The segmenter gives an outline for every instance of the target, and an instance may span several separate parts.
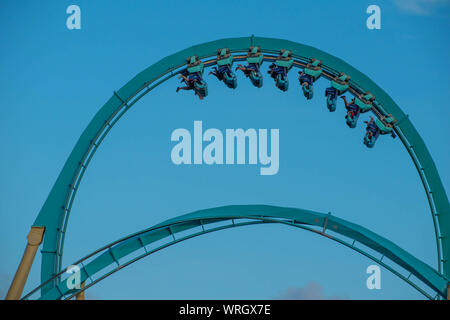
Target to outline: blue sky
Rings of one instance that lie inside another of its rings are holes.
[[[446,190],[450,187],[450,155],[448,151],[449,51],[448,37],[450,10],[449,1],[284,1],[278,4],[272,1],[228,1],[224,7],[223,2],[197,1],[194,7],[187,1],[104,1],[1,1],[0,8],[2,48],[0,52],[0,149],[0,254],[0,293],[5,293],[23,252],[28,231],[66,159],[82,131],[96,112],[113,93],[140,71],[162,58],[189,46],[221,38],[252,35],[281,38],[311,45],[343,59],[370,77],[386,91],[410,117],[433,156]],[[118,124],[103,143],[87,171],[73,208],[65,246],[65,265],[115,239],[175,216],[199,209],[230,204],[269,204],[304,208],[333,214],[364,226],[388,238],[434,267],[436,259],[432,222],[420,180],[408,155],[398,139],[381,137],[372,151],[364,147],[362,120],[353,131],[346,126],[342,103],[335,113],[328,113],[321,93],[328,84],[324,79],[316,84],[316,97],[308,102],[304,99],[292,71],[290,90],[284,93],[276,89],[268,76],[262,89],[255,88],[240,74],[238,89],[232,90],[208,76],[209,96],[201,102],[190,92],[174,93],[179,80],[172,79],[142,99]],[[280,226],[256,226],[210,234],[164,250],[116,274],[88,291],[87,297],[103,299],[264,299],[317,296],[356,299],[422,299],[421,295],[386,270],[382,270],[382,290],[366,289],[366,269],[372,262],[348,249],[315,235]],[[280,128],[280,172],[273,176],[261,176],[257,166],[175,166],[170,160],[170,133],[177,128],[192,128],[194,120],[202,120],[204,128]],[[367,30],[365,10],[372,3],[381,7],[382,30]],[[82,30],[66,29],[66,7],[72,4],[81,6]],[[39,283],[39,257],[31,272],[26,291]]]

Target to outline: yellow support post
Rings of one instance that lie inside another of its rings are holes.
[[[76,294],[76,300],[85,300],[85,290],[81,291],[80,293]],[[85,283],[84,281],[81,285],[81,289],[83,289],[85,287]]]
[[[5,300],[19,300],[21,296],[26,282],[38,248],[42,242],[44,234],[45,228],[43,227],[32,227],[27,237],[28,242],[24,253],[21,261],[15,275],[7,294]]]

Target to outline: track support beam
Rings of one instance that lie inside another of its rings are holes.
[[[44,234],[45,228],[43,227],[32,227],[27,237],[27,245],[21,261],[15,275],[7,294],[5,300],[19,300],[21,296],[31,268],[38,248],[42,242]]]
[[[83,290],[77,294],[76,295],[76,300],[85,300],[85,290]],[[81,289],[83,289],[85,287],[85,283],[84,281],[81,285]]]

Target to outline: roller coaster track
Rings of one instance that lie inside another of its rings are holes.
[[[291,50],[295,66],[302,68],[314,58],[322,61],[323,77],[331,79],[343,72],[351,77],[349,91],[355,95],[370,91],[376,98],[372,103],[372,109],[376,116],[380,117],[392,114],[397,121],[394,128],[410,156],[418,172],[426,193],[434,226],[438,262],[436,271],[446,277],[450,275],[450,265],[447,260],[450,253],[450,204],[433,160],[422,139],[414,127],[409,118],[385,92],[366,76],[340,59],[312,47],[285,40],[250,36],[249,37],[222,39],[191,47],[169,56],[152,65],[137,75],[120,89],[116,91],[97,113],[83,132],[71,153],[50,192],[32,227],[45,227],[45,232],[42,253],[41,273],[42,293],[44,294],[58,284],[59,278],[54,276],[61,272],[64,240],[73,203],[78,189],[88,166],[105,137],[121,117],[137,102],[145,95],[161,84],[182,71],[186,64],[186,58],[195,55],[202,59],[207,67],[215,65],[215,58],[218,48],[228,48],[233,55],[235,61],[245,60],[245,54],[250,46],[260,46],[265,61],[273,61],[281,48]]]
[[[447,284],[449,280],[428,265],[422,262],[390,241],[374,233],[363,227],[333,216],[308,210],[258,205],[241,205],[220,207],[193,212],[161,223],[113,242],[97,250],[72,264],[80,267],[80,281],[87,284],[79,289],[73,289],[70,285],[71,281],[70,274],[66,273],[65,269],[52,278],[66,277],[56,286],[37,298],[42,299],[69,299],[108,277],[118,271],[158,251],[178,243],[204,234],[236,227],[274,223],[300,228],[328,238],[346,246],[360,253],[381,265],[405,281],[429,299],[435,299],[439,296],[446,298]],[[46,283],[44,283],[26,295],[23,299],[33,298]],[[364,247],[368,247],[382,256],[377,257],[367,252]],[[403,269],[410,273],[406,276],[402,274]],[[351,241],[341,239],[337,236],[344,236]],[[387,263],[388,258],[397,268]],[[411,275],[421,281],[412,281]],[[434,296],[430,295],[428,291],[434,291]],[[430,289],[425,291],[424,285]],[[157,242],[158,246],[151,246]]]

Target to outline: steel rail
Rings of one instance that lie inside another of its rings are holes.
[[[163,77],[161,83],[173,76],[185,65],[187,56],[198,55],[200,59],[216,56],[217,48],[229,47],[232,53],[246,52],[249,45],[259,45],[263,53],[276,54],[283,48],[291,50],[294,58],[305,63],[314,58],[322,60],[323,70],[334,76],[341,72],[351,76],[350,85],[353,91],[361,94],[369,90],[376,98],[372,106],[383,115],[392,114],[399,121],[394,128],[408,151],[418,171],[426,192],[435,228],[439,273],[442,263],[444,276],[450,274],[447,260],[450,243],[448,235],[450,225],[450,204],[433,161],[426,147],[409,119],[386,93],[367,77],[343,61],[314,48],[285,40],[251,37],[224,39],[210,42],[189,48],[167,57],[156,63],[140,73],[114,94],[98,112],[83,133],[72,151],[33,225],[46,227],[42,252],[41,279],[43,283],[54,275],[61,269],[63,244],[73,200],[87,166],[98,148],[98,140],[102,141],[112,127],[110,122],[117,116],[119,120],[131,106],[160,83],[150,86]],[[52,288],[54,283],[46,288]]]
[[[104,275],[100,276],[99,281],[129,265],[147,256],[168,246],[201,234],[239,225],[235,220],[240,219],[249,219],[254,221],[284,224],[310,231],[333,240],[350,248],[378,263],[430,299],[434,298],[419,286],[409,279],[412,274],[438,295],[444,298],[449,280],[432,268],[386,239],[361,226],[333,216],[308,210],[270,206],[243,206],[230,206],[214,208],[198,211],[171,219],[113,242],[76,261],[72,265],[82,265],[83,282],[95,275],[109,265],[117,263],[116,269]],[[64,282],[58,283],[58,288],[54,288],[43,294],[41,298],[59,299],[68,294],[75,294],[79,291],[68,292]],[[149,244],[172,236],[174,237],[173,243],[164,245],[149,251],[145,249]],[[397,265],[408,271],[410,275],[406,277],[383,261],[384,256],[388,258]],[[192,234],[180,239],[174,239],[177,233],[193,229],[202,225],[202,232]],[[121,265],[119,260],[143,248],[146,252]],[[231,225],[205,230],[203,226],[218,222],[226,221],[232,221]],[[375,257],[364,250],[355,246],[355,241],[377,252],[382,255],[381,259]],[[42,284],[23,297],[27,299],[47,283]],[[353,240],[352,244],[340,239],[333,234],[341,235]],[[111,253],[112,258],[105,259],[104,252]],[[60,272],[55,278],[60,276],[65,272]],[[84,287],[88,288],[94,284],[89,284]],[[87,265],[83,263],[91,259]],[[162,233],[165,230],[169,232]]]

